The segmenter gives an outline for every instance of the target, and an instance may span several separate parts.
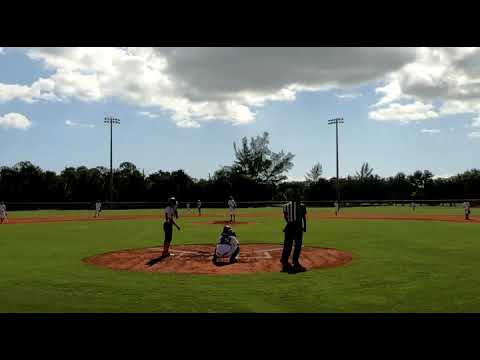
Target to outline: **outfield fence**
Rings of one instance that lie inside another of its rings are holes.
[[[411,206],[412,202],[419,206],[462,207],[464,201],[469,201],[472,207],[480,207],[480,199],[444,199],[442,200],[347,200],[340,201],[340,208],[352,207],[391,206]],[[26,210],[93,210],[95,206],[95,202],[6,202],[7,209],[11,211]],[[167,207],[167,201],[162,202],[104,202],[102,208],[107,209],[123,210],[132,209],[158,209]],[[252,208],[275,207],[280,207],[284,205],[286,201],[237,201],[237,208]],[[305,205],[312,208],[317,207],[334,207],[335,200],[321,200],[319,201],[304,201]],[[202,203],[202,208],[228,208],[227,201],[206,201]],[[179,201],[179,209],[185,209],[188,201]],[[190,205],[190,209],[196,209],[197,203],[191,200]]]

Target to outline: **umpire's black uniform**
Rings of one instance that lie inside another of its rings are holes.
[[[303,232],[306,231],[306,213],[307,213],[305,205],[297,201],[292,201],[285,205],[283,209],[284,216],[287,223],[284,230],[285,235],[284,240],[284,246],[281,259],[281,262],[284,267],[288,265],[288,261],[292,248],[294,240],[295,242],[295,248],[293,254],[292,261],[294,265],[299,265],[299,260],[303,237]]]

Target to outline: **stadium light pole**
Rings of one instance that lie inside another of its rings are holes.
[[[340,209],[340,204],[339,200],[340,196],[339,187],[339,162],[338,153],[339,155],[338,148],[338,126],[339,122],[340,124],[344,123],[344,122],[343,118],[337,118],[328,120],[329,125],[335,124],[336,130],[336,192],[338,209]],[[338,215],[337,212],[336,215]]]
[[[110,124],[110,202],[114,201],[113,200],[113,124],[120,124],[120,120],[116,118],[110,117],[105,117],[104,119],[104,123],[109,124]]]

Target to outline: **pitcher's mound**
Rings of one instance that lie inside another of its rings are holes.
[[[262,244],[251,244],[247,245],[240,245],[240,255],[238,263],[221,266],[213,264],[212,257],[214,249],[214,245],[179,245],[170,247],[171,256],[161,259],[162,247],[157,247],[138,249],[124,250],[102,254],[90,257],[82,260],[87,263],[116,270],[193,274],[202,274],[219,275],[266,272],[277,272],[281,271],[280,258],[282,250],[282,245]],[[308,270],[333,267],[343,265],[352,260],[352,254],[331,248],[307,247],[302,247],[301,262]]]
[[[199,222],[194,222],[195,224],[210,225],[228,225],[232,226],[241,225],[254,224],[253,222],[239,221],[232,222],[228,221],[221,220],[219,221],[213,221],[203,222],[197,221]]]

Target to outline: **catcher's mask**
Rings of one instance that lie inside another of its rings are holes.
[[[232,235],[233,231],[232,227],[227,225],[223,227],[222,235]]]

